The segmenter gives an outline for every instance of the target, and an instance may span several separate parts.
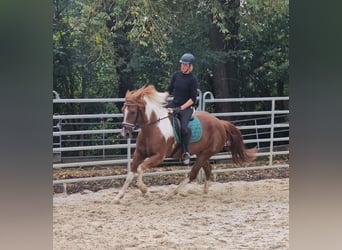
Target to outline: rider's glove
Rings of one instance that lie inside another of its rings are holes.
[[[175,107],[177,108],[173,108],[173,112],[174,114],[178,114],[181,110],[181,108],[179,107]]]

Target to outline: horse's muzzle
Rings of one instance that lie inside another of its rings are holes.
[[[130,137],[131,139],[133,131],[135,127],[135,125],[128,123],[123,122],[122,125],[121,135],[125,138]]]

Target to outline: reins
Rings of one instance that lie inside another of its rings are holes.
[[[161,118],[159,118],[156,120],[145,124],[140,126],[137,124],[136,128],[143,128],[147,126],[151,125],[155,123],[157,123],[164,119],[169,118],[169,115],[166,116]]]
[[[169,118],[169,113],[167,116],[160,118],[157,119],[157,120],[150,122],[147,123],[142,125],[137,124],[137,122],[139,115],[141,111],[141,110],[138,105],[138,110],[135,120],[133,124],[124,122],[122,122],[122,126],[125,127],[129,127],[134,129],[135,130],[140,129],[138,128],[143,128],[150,125],[157,123],[164,119]],[[125,103],[124,105],[128,106],[131,105],[136,105],[138,104],[131,104]]]

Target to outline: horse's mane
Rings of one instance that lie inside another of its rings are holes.
[[[150,121],[151,117],[153,110],[158,117],[163,117],[167,115],[165,108],[163,106],[166,102],[166,95],[167,94],[158,92],[153,85],[146,85],[141,88],[137,90],[133,91],[128,91],[125,98],[127,103],[134,103],[141,107],[145,107],[145,112],[147,116],[147,119]]]
[[[129,98],[132,98],[137,102],[141,104],[143,103],[141,103],[143,100],[148,101],[158,107],[162,107],[162,105],[166,102],[165,97],[165,93],[161,93],[156,90],[154,86],[155,85],[144,85],[143,87],[137,90],[130,92],[130,94]]]

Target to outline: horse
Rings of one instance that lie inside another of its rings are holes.
[[[177,144],[172,123],[172,110],[165,108],[166,100],[166,93],[158,92],[153,85],[146,85],[139,89],[126,92],[124,105],[121,110],[123,114],[123,118],[121,134],[123,137],[132,136],[132,132],[138,128],[139,130],[136,140],[136,148],[134,152],[130,170],[128,173],[122,188],[114,199],[114,203],[120,203],[127,189],[135,177],[137,177],[137,186],[144,195],[148,190],[142,179],[143,173],[145,169],[158,166],[163,162],[165,158],[171,156],[176,159],[181,159],[182,155],[182,150],[174,152]],[[229,121],[219,119],[208,112],[202,111],[195,111],[194,114],[199,120],[202,127],[202,135],[200,139],[195,142],[190,142],[189,149],[191,156],[196,155],[196,159],[187,176],[175,189],[166,196],[167,199],[176,194],[187,184],[195,179],[200,169],[203,168],[205,174],[204,189],[204,193],[208,193],[208,186],[212,171],[212,167],[209,161],[210,157],[225,149],[231,151],[233,162],[239,165],[245,162],[252,162],[256,157],[256,148],[247,149],[244,144],[242,135],[239,129]]]

